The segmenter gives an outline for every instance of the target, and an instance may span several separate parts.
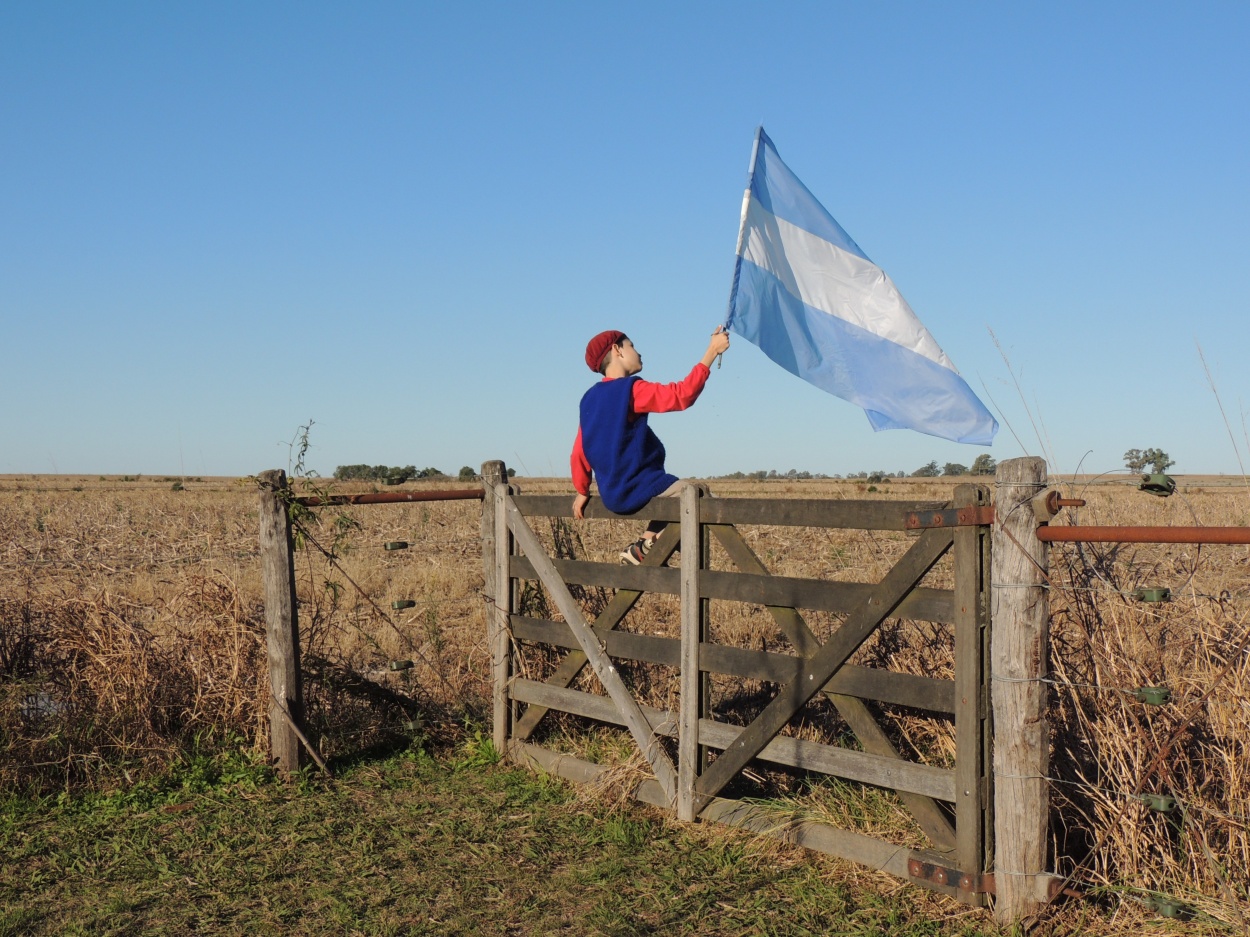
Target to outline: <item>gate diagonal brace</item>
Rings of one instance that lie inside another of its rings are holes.
[[[695,782],[696,793],[703,805],[713,797],[772,740],[790,720],[820,689],[906,596],[953,544],[953,534],[929,530],[923,533],[919,539],[875,587],[864,606],[852,615],[813,656],[803,660],[799,672],[787,683],[781,686],[773,699],[739,735],[731,747],[725,750]]]
[[[995,521],[994,507],[990,505],[975,505],[962,508],[933,511],[913,512],[906,514],[904,524],[906,530],[913,530],[973,526],[989,526]]]

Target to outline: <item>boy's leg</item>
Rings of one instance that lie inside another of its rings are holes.
[[[642,535],[641,539],[629,545],[620,555],[622,562],[634,565],[639,565],[659,535],[668,525],[668,521],[654,520],[649,522]],[[682,488],[691,481],[683,479],[674,483],[656,497],[671,497],[679,495]]]
[[[649,522],[643,534],[643,538],[649,546],[668,525],[667,521],[654,520]],[[675,482],[656,497],[674,497],[679,495],[682,489],[689,481],[683,479]]]

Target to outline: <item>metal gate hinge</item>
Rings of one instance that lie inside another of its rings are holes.
[[[905,517],[905,529],[911,530],[920,529],[965,526],[984,526],[992,524],[995,517],[993,505],[977,505],[962,508],[931,511],[909,512]]]
[[[908,872],[911,877],[942,886],[954,887],[966,892],[995,894],[994,873],[965,873],[958,870],[913,858],[908,860]]]

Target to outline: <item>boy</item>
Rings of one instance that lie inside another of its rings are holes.
[[[639,510],[653,497],[676,494],[681,481],[664,470],[665,448],[647,424],[647,414],[684,410],[696,401],[708,379],[712,362],[729,347],[729,336],[722,326],[715,331],[704,355],[683,381],[666,384],[651,383],[635,377],[643,368],[641,357],[625,333],[611,329],[594,336],[587,345],[585,360],[590,369],[603,375],[603,380],[591,387],[581,399],[579,428],[571,456],[572,477],[577,494],[573,503],[574,517],[583,518],[593,474],[598,476],[599,494],[608,510],[625,515]],[[639,565],[666,523],[653,520],[640,538],[620,554],[622,562]]]

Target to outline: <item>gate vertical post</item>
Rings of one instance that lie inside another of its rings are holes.
[[[704,562],[704,535],[700,514],[701,489],[693,484],[686,484],[680,492],[681,541],[680,609],[681,613],[681,652],[678,752],[677,814],[680,821],[693,822],[696,818],[694,785],[700,770],[699,721],[703,713],[704,683],[699,665],[700,642],[704,639],[705,621],[704,606],[700,596],[700,572]]]
[[[1049,606],[1047,590],[1048,547],[1035,536],[1037,522],[1030,502],[1046,485],[1046,462],[1038,457],[1024,457],[1001,462],[997,469],[993,545],[991,684],[993,707],[996,918],[1002,923],[1012,923],[1037,910],[1046,899],[1049,876],[1046,872],[1049,813],[1049,729],[1047,717],[1048,694],[1043,680],[1049,673]]]
[[[487,632],[492,664],[492,741],[500,754],[506,754],[510,733],[508,683],[510,678],[511,650],[509,638],[509,617],[513,610],[509,560],[512,550],[512,540],[507,527],[503,498],[508,492],[506,466],[501,460],[483,462],[481,473],[484,492],[482,520],[482,544],[484,591],[487,608]]]
[[[259,535],[266,624],[266,645],[269,668],[270,696],[270,751],[279,771],[287,775],[301,768],[303,754],[299,738],[304,719],[299,636],[291,528],[285,496],[289,485],[283,470],[268,470],[257,475],[260,488],[259,515]]]
[[[988,608],[985,592],[984,543],[987,535],[984,527],[960,526],[954,533],[955,679],[956,793],[956,864],[959,869],[976,876],[985,871],[985,845],[988,803],[985,753],[988,728],[988,697],[985,680],[987,671],[985,631]],[[955,487],[956,508],[969,507],[988,503],[988,492],[981,486],[966,484]],[[961,900],[974,905],[984,905],[984,894],[976,890],[962,890]]]

